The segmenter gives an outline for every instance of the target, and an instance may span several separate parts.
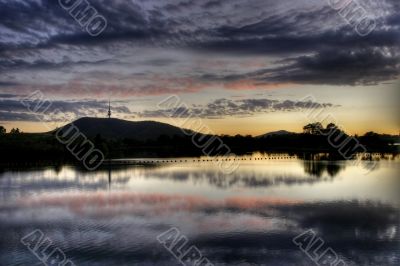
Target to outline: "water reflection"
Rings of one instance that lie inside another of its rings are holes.
[[[233,175],[226,175],[213,165],[209,164],[205,165],[189,165],[185,164],[178,166],[174,165],[162,166],[106,166],[95,172],[89,172],[77,167],[69,166],[49,168],[29,169],[20,169],[16,171],[3,172],[0,184],[4,187],[7,182],[19,187],[19,188],[36,189],[39,187],[53,189],[69,187],[73,187],[77,185],[86,189],[102,189],[107,186],[110,190],[113,182],[118,187],[127,183],[136,178],[140,177],[151,179],[169,180],[183,182],[207,183],[212,186],[220,188],[243,187],[263,187],[283,185],[304,184],[311,184],[319,182],[324,182],[338,175],[340,171],[346,169],[346,162],[297,161],[285,162],[285,167],[291,167],[293,171],[282,172],[276,169],[276,162],[265,162],[264,164],[248,163],[242,165],[242,170]],[[249,168],[252,164],[257,164],[258,169]],[[304,170],[301,173],[301,163]]]
[[[304,167],[304,171],[311,176],[319,177],[323,176],[325,172],[332,178],[338,175],[340,171],[345,169],[347,163],[339,162],[317,161],[305,160],[304,162],[303,160]]]
[[[350,265],[398,265],[399,259],[400,229],[398,184],[399,161],[380,161],[378,169],[366,176],[360,168],[349,162],[285,160],[264,162],[244,162],[236,173],[228,176],[223,175],[211,164],[171,164],[154,167],[132,166],[107,167],[94,172],[86,172],[71,166],[65,166],[55,169],[51,168],[8,170],[0,173],[0,232],[0,260],[2,265],[21,265],[38,264],[37,260],[20,242],[20,238],[34,229],[40,229],[77,265],[180,265],[156,240],[156,236],[174,225],[216,265],[311,265],[312,261],[292,243],[292,238],[305,230],[313,229]]]

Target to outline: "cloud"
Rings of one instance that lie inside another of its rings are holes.
[[[86,100],[74,101],[60,101],[60,100],[41,103],[34,99],[21,101],[12,99],[0,99],[0,121],[62,121],[60,122],[70,121],[77,118],[90,116],[95,117],[102,116],[106,117],[108,106],[108,102],[106,101]],[[114,102],[112,109],[114,114],[119,115],[131,115],[132,113],[127,107]]]
[[[8,112],[0,111],[0,121],[30,121],[34,122],[39,121],[39,119],[36,115],[28,113],[12,112]]]
[[[234,100],[222,98],[213,101],[205,105],[192,105],[191,107],[181,106],[175,108],[171,108],[154,110],[148,110],[138,113],[138,116],[143,117],[154,117],[152,118],[163,117],[185,118],[187,117],[212,118],[220,118],[232,116],[237,117],[242,117],[251,116],[257,114],[267,113],[280,111],[285,112],[306,110],[312,108],[323,108],[336,107],[338,106],[331,103],[320,103],[305,101],[279,100],[269,99],[246,99]]]
[[[317,84],[340,85],[374,85],[383,81],[397,79],[400,75],[400,50],[384,48],[386,49],[370,48],[372,49],[365,49],[338,51],[327,50],[311,55],[288,58],[279,62],[281,66],[274,67],[241,74],[232,74],[224,76],[210,75],[203,76],[203,80],[218,81],[229,83],[234,83],[249,80],[255,85],[264,85],[288,83],[297,84]]]
[[[1,93],[0,96],[0,98],[15,98],[20,96],[21,95],[11,94],[5,93]]]
[[[17,84],[19,83],[14,82],[0,81],[0,88],[3,87],[14,87],[20,84]],[[6,94],[1,94],[4,95]],[[0,97],[2,97],[1,95]]]
[[[395,79],[399,77],[400,73],[400,51],[393,49],[361,49],[357,50],[351,50],[335,52],[329,51],[324,51],[312,56],[303,56],[295,58],[287,65],[264,73],[273,77],[266,77],[264,81],[289,82],[311,84],[353,85],[374,85],[382,81]]]
[[[87,34],[56,1],[44,0],[40,1],[0,1],[0,72],[11,75],[21,84],[32,84],[51,88],[61,75],[64,79],[57,82],[63,85],[79,80],[86,72],[104,70],[104,77],[117,83],[111,90],[124,91],[132,81],[116,80],[114,75],[123,72],[127,75],[144,74],[139,82],[144,83],[154,74],[174,75],[176,79],[192,78],[194,84],[181,91],[191,93],[218,85],[228,89],[240,89],[241,84],[246,88],[258,88],[262,85],[282,83],[304,84],[355,85],[369,85],[399,78],[399,67],[400,15],[396,11],[400,5],[394,0],[371,0],[360,3],[377,22],[377,27],[369,36],[361,37],[324,1],[299,1],[233,0],[228,2],[213,0],[207,1],[177,0],[167,1],[155,0],[145,3],[141,1],[95,1],[90,3],[108,20],[108,27],[104,33],[95,38]],[[213,66],[213,58],[223,56],[242,63],[255,57],[266,58],[273,63],[255,70],[231,65]],[[173,88],[165,89],[161,80],[152,80],[151,84],[134,84],[141,93],[152,95],[156,87],[158,93],[168,94]],[[214,69],[199,68],[197,56],[202,56]],[[0,86],[5,89],[12,87],[11,79],[4,79],[0,80]],[[165,57],[162,53],[167,49],[175,50],[174,57]],[[27,71],[35,77],[34,81],[27,78]],[[93,87],[98,85],[95,81]]]

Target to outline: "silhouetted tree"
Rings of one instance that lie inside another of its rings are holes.
[[[320,134],[323,130],[323,127],[321,123],[319,122],[315,122],[317,123],[311,123],[303,127],[303,132],[306,134],[311,134],[316,135]]]
[[[0,126],[0,135],[2,135],[6,133],[6,129],[2,126]]]
[[[338,126],[333,123],[329,123],[326,127],[327,130],[333,130],[338,129]]]
[[[308,124],[303,127],[303,132],[306,134],[311,134],[312,130],[312,124]]]
[[[20,134],[21,133],[19,129],[20,128],[12,128],[10,132],[12,134]]]
[[[371,131],[366,133],[365,132],[364,137],[377,137],[380,135],[372,131]]]

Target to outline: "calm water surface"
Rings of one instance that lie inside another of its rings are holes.
[[[243,161],[237,171],[230,175],[223,175],[215,164],[209,162],[166,164],[154,166],[117,166],[88,172],[69,166],[0,171],[0,265],[43,265],[20,241],[21,237],[39,228],[75,265],[182,265],[157,240],[157,236],[172,227],[178,228],[188,239],[188,245],[194,245],[215,265],[316,265],[292,241],[293,237],[312,228],[325,242],[325,246],[332,248],[347,265],[400,265],[399,202],[400,164],[398,160],[381,160],[374,171],[367,174],[364,168],[348,162],[306,161],[295,159],[285,160]]]

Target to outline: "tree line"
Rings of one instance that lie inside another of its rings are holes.
[[[234,153],[239,155],[258,151],[265,152],[318,153],[325,152],[336,154],[337,150],[327,141],[326,133],[334,129],[342,133],[342,137],[350,136],[333,124],[329,124],[324,128],[321,123],[313,123],[303,126],[303,133],[278,134],[267,135],[263,137],[244,136],[240,135],[233,136],[223,135],[217,137]],[[169,136],[161,134],[157,139],[140,140],[129,138],[109,139],[98,134],[89,138],[94,144],[96,148],[102,151],[107,158],[130,157],[170,157],[193,156],[203,156],[201,149],[195,145],[192,136],[180,135]],[[52,133],[23,133],[17,128],[7,133],[4,127],[0,125],[0,161],[15,160],[31,160],[40,159],[63,160],[75,160],[65,146],[58,141]],[[398,152],[399,136],[383,135],[372,132],[368,132],[362,136],[354,136],[369,152]],[[203,135],[202,142],[206,142],[217,136]],[[211,155],[219,155],[219,146],[214,146]]]

